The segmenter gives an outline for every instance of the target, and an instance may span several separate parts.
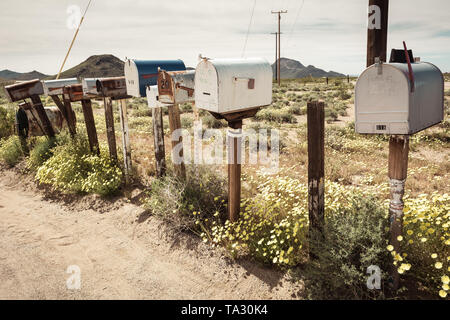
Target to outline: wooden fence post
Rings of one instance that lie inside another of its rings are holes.
[[[111,159],[116,162],[118,158],[117,153],[116,139],[115,134],[114,121],[114,117],[112,103],[112,99],[109,97],[105,97],[104,100],[105,119],[106,125],[106,130],[109,149]]]
[[[83,99],[85,100],[81,100],[82,107],[88,136],[90,147],[91,152],[94,152],[99,155],[101,153],[100,152],[97,133],[93,113],[91,100],[87,99]]]
[[[400,242],[397,237],[402,236],[403,214],[404,203],[403,202],[403,197],[405,190],[405,183],[407,176],[409,145],[409,136],[391,136],[389,143],[389,169],[388,173],[390,180],[390,204],[389,208],[390,224],[390,243],[394,248],[395,254],[400,254]],[[391,274],[393,282],[394,291],[398,289],[400,276],[398,272],[397,266],[393,265]]]
[[[178,140],[173,140],[173,135],[176,130],[181,129],[181,122],[180,113],[178,105],[168,106],[169,116],[169,124],[171,132],[172,154],[172,159],[176,159],[174,152],[175,147],[180,143],[183,144],[183,139],[181,133]],[[173,162],[175,174],[182,179],[186,179],[186,173],[184,161],[179,164]],[[181,147],[179,156],[183,158],[183,148]]]
[[[72,109],[70,99],[65,99],[63,94],[63,101],[62,103],[58,96],[54,96],[52,95],[51,97],[63,114],[63,115],[66,120],[68,127],[70,133],[72,138],[76,135],[76,120],[75,115]]]
[[[368,29],[367,44],[367,68],[375,63],[375,58],[379,57],[381,61],[386,62],[387,58],[387,46],[388,24],[389,0],[369,0],[369,7],[374,6],[378,6],[380,10],[381,17],[373,16],[377,13],[369,12],[369,14],[372,14],[371,19],[369,22],[370,23],[372,19],[380,18],[380,28],[375,28],[370,24]]]
[[[241,152],[242,130],[242,120],[238,120],[233,122],[228,122],[229,127],[227,136],[228,148],[227,155],[228,153],[228,211],[229,219],[232,223],[238,220],[240,211],[241,191]],[[235,128],[235,131],[230,130]]]
[[[325,127],[324,102],[316,102],[307,103],[307,124],[308,146],[308,197],[309,219],[309,229],[310,241],[319,241],[323,237],[324,219],[324,132]],[[314,254],[310,253],[310,257],[314,257]]]
[[[163,113],[161,107],[153,107],[152,110],[152,122],[153,126],[154,146],[155,153],[156,169],[157,177],[161,177],[165,175],[166,170],[165,153],[164,133],[163,126],[163,116],[162,118]]]
[[[123,99],[119,101],[119,110],[121,127],[122,131],[123,153],[124,162],[125,174],[126,183],[129,184],[129,179],[131,172],[131,150],[129,132],[127,112],[127,100]]]
[[[38,118],[42,125],[42,128],[45,134],[50,138],[54,137],[55,133],[51,123],[46,113],[39,95],[31,95],[30,97],[32,101],[33,105],[32,107],[36,112],[38,116]]]

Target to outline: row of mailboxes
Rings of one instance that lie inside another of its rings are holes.
[[[433,64],[424,62],[416,62],[414,63],[377,63],[366,69],[360,76],[355,87],[355,128],[358,133],[367,134],[387,134],[408,135],[418,132],[441,122],[444,117],[444,80],[442,72]]]
[[[125,75],[128,94],[136,97],[147,96],[150,107],[159,107],[165,105],[171,105],[188,102],[195,102],[197,107],[214,113],[223,114],[235,113],[270,105],[272,101],[272,70],[270,65],[266,60],[258,58],[251,59],[202,59],[195,70],[185,71],[184,63],[172,64],[173,68],[178,67],[183,70],[171,71],[160,61],[142,61],[130,60],[125,63]],[[141,93],[143,85],[145,89],[145,94]]]

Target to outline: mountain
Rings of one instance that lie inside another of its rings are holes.
[[[61,73],[60,78],[71,78],[75,77],[80,78],[103,77],[113,77],[124,76],[124,62],[118,58],[109,54],[104,55],[95,55],[90,57],[86,60],[78,65]],[[49,77],[50,78],[56,78],[56,74],[55,76]]]
[[[295,79],[308,77],[312,76],[313,77],[345,77],[346,75],[337,72],[331,71],[327,72],[321,69],[315,67],[311,65],[305,67],[301,62],[292,59],[284,58],[280,58],[281,72],[281,79]],[[276,63],[272,64],[272,69],[275,75]]]
[[[35,71],[24,73],[15,72],[10,70],[5,69],[5,70],[0,71],[0,77],[1,79],[10,80],[23,80],[42,79],[48,77],[48,75],[46,75],[37,71]]]

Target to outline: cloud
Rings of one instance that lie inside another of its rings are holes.
[[[112,53],[122,59],[129,57],[145,59],[182,58],[189,66],[196,66],[198,53],[211,57],[241,57],[253,4],[253,0],[175,0],[158,2],[142,0],[111,0],[107,1],[93,0],[66,66],[66,70],[94,54]],[[282,56],[300,60],[304,64],[355,75],[365,68],[367,11],[367,1],[355,0],[306,0],[300,12],[301,0],[257,0],[253,21],[245,55],[264,57],[270,61],[274,60],[274,36],[269,33],[277,31],[277,18],[270,10],[287,9],[289,13],[282,15]],[[53,74],[57,72],[75,31],[66,28],[67,8],[71,5],[78,5],[83,9],[88,0],[42,0],[38,1],[16,0],[12,2],[0,1],[0,69],[6,68],[23,72],[36,69],[42,72]],[[435,62],[444,70],[450,70],[450,43],[445,39],[449,37],[450,23],[447,12],[450,8],[449,0],[430,0],[425,3],[397,0],[391,2],[390,9],[389,48],[401,46],[403,40],[424,60]]]

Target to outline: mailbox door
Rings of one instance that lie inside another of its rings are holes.
[[[97,89],[97,80],[100,78],[84,78],[82,82],[82,90],[85,95],[99,95],[99,93]]]
[[[146,90],[146,94],[149,108],[151,108],[162,107],[162,103],[159,100],[158,86],[148,86]]]
[[[374,65],[365,70],[359,78],[355,88],[355,125],[357,133],[378,134],[409,134],[410,131],[409,124],[411,92],[409,81],[405,73],[392,65],[387,64],[383,64],[379,67]]]
[[[198,65],[196,69],[195,80],[195,99],[196,107],[209,111],[219,113],[219,104],[218,97],[219,91],[218,76],[215,68],[211,62],[206,60],[202,60]]]
[[[187,71],[187,72],[174,75],[173,80],[174,78],[175,103],[179,104],[186,103],[194,101],[195,77],[195,71]]]

